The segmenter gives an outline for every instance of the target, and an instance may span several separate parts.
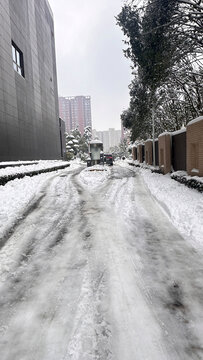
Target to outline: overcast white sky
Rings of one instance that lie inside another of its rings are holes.
[[[112,127],[120,130],[120,115],[123,110],[128,107],[129,99],[129,91],[128,86],[131,80],[131,76],[130,61],[124,57],[122,50],[123,46],[122,39],[124,38],[121,29],[116,24],[115,16],[120,12],[124,0],[49,0],[54,15],[57,65],[59,96],[90,95],[92,104],[92,114],[93,128],[100,130],[105,130]]]

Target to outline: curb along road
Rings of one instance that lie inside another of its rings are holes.
[[[66,164],[64,165],[56,166],[44,169],[35,170],[33,171],[29,171],[22,173],[18,173],[10,175],[1,176],[0,179],[0,187],[1,185],[3,186],[8,182],[16,179],[20,179],[25,177],[26,176],[30,176],[30,177],[44,173],[50,172],[58,170],[65,169],[65,168],[70,166],[70,164]]]

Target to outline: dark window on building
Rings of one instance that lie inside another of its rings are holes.
[[[20,74],[21,76],[25,77],[24,73],[24,69],[23,54],[22,52],[12,40],[12,54],[13,64],[14,70]]]

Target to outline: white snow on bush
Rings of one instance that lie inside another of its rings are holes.
[[[19,166],[24,165],[30,163],[28,164],[37,163],[40,161],[38,160],[30,160],[24,161],[18,160],[20,161],[8,161],[2,162],[1,160],[0,165],[9,166],[9,165],[12,166]]]
[[[13,167],[9,167],[9,166],[3,169],[0,169],[0,177],[3,176],[11,175],[15,174],[28,172],[41,170],[44,169],[52,168],[54,167],[64,165],[69,163],[64,161],[58,160],[41,160],[37,163],[39,164],[27,165],[22,165]],[[17,163],[16,163],[17,165],[19,164]]]
[[[171,174],[172,176],[175,175],[184,177],[187,180],[195,180],[200,183],[203,183],[203,177],[196,176],[192,176],[188,175],[186,171],[180,170],[178,171],[176,171]],[[197,169],[193,169],[191,170],[198,173],[200,171]]]
[[[185,238],[190,239],[193,243],[193,245],[197,246],[201,244],[203,247],[203,195],[197,191],[192,189],[187,188],[186,186],[175,181],[170,178],[170,175],[164,175],[152,173],[150,170],[144,169],[140,169],[140,173],[141,173],[147,186],[152,194],[158,201],[161,206],[166,212],[173,223],[175,225]]]
[[[88,187],[90,191],[95,189],[99,186],[100,186],[106,181],[110,174],[110,168],[107,166],[96,165],[87,168],[82,171],[81,172],[79,175],[79,180],[82,185],[88,186]]]

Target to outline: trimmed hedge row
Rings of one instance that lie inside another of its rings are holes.
[[[25,177],[26,176],[30,176],[30,177],[44,173],[50,172],[58,170],[65,169],[65,168],[70,166],[70,164],[64,164],[66,165],[55,166],[50,168],[37,170],[25,172],[26,173],[18,173],[10,175],[1,176],[0,179],[0,186],[3,185],[4,185],[8,182],[15,179],[20,179]]]
[[[129,162],[128,163],[129,165],[137,167],[140,167],[140,164],[136,164]]]
[[[148,165],[144,166],[143,164],[136,164],[129,162],[128,164],[132,166],[145,168],[151,170],[151,172],[155,173],[162,174],[162,173],[161,169],[153,168],[146,166]]]
[[[9,167],[17,167],[21,166],[34,165],[38,164],[38,162],[29,162],[25,163],[21,163],[9,164],[8,163],[3,165],[0,163],[0,169],[3,169]]]
[[[191,188],[198,190],[199,192],[203,192],[203,183],[194,178],[190,177],[189,179],[188,177],[183,175],[171,174],[171,178]]]

